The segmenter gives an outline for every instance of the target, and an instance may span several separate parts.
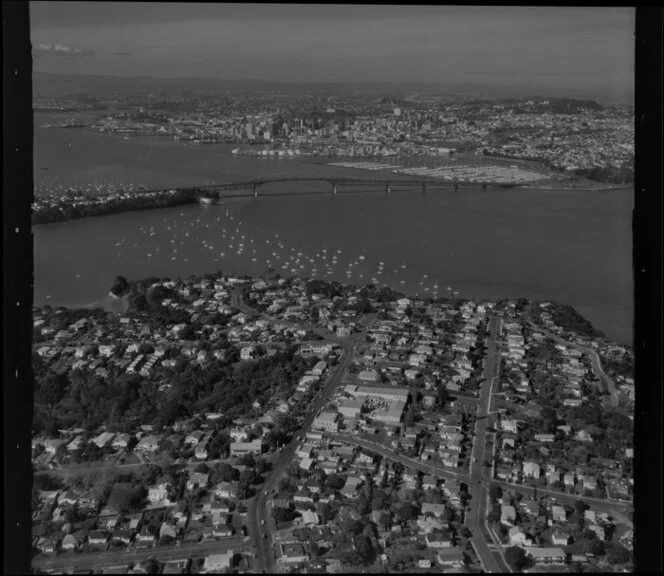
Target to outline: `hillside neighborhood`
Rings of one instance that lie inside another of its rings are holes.
[[[120,297],[128,303],[127,312],[117,315],[98,309],[35,308],[33,365],[35,377],[33,528],[34,569],[41,572],[95,569],[95,573],[316,572],[480,572],[493,560],[511,571],[618,570],[632,563],[632,478],[633,378],[628,372],[633,352],[591,332],[574,312],[554,304],[524,301],[418,300],[367,285],[363,288],[303,279],[226,277],[219,274],[185,280],[149,279],[128,283]],[[485,461],[475,463],[476,443],[486,443]],[[479,526],[472,519],[477,507],[487,510]],[[477,502],[472,485],[479,485],[486,502]],[[479,424],[486,424],[486,438],[480,439]]]

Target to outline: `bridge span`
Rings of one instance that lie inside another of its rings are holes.
[[[249,196],[258,197],[260,187],[267,184],[286,182],[321,182],[329,184],[331,195],[336,195],[342,187],[349,188],[382,188],[388,196],[393,189],[415,188],[420,189],[424,195],[428,190],[443,189],[476,188],[480,187],[484,189],[491,187],[512,188],[525,183],[478,182],[448,181],[425,177],[420,177],[416,179],[377,179],[359,178],[285,175],[279,176],[260,177],[246,181],[221,184],[175,188],[182,192],[194,192],[206,197],[221,198],[228,196],[227,192],[246,190],[250,191],[250,194],[240,194],[231,196]],[[165,189],[150,190],[150,192],[161,191]]]

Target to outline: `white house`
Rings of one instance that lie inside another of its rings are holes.
[[[220,554],[213,554],[206,557],[203,566],[203,571],[207,573],[215,573],[223,571],[231,567],[231,565],[234,554],[233,550],[229,550]]]

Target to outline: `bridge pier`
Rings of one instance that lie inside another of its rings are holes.
[[[253,184],[253,196],[254,198],[258,198],[258,188],[256,184]]]

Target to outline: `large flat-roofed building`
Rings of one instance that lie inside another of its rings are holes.
[[[406,403],[404,400],[387,401],[387,406],[383,407],[379,407],[373,410],[370,415],[371,419],[387,424],[398,424],[401,420]]]
[[[326,431],[335,433],[338,432],[339,427],[338,418],[339,415],[338,412],[322,412],[313,422],[313,427],[316,429],[321,429]]]
[[[345,399],[338,403],[338,409],[344,418],[357,418],[360,414],[362,406],[364,402],[363,399]]]
[[[344,388],[346,392],[354,397],[374,397],[389,400],[399,400],[404,402],[408,399],[409,389],[397,387],[369,386],[348,385]]]

